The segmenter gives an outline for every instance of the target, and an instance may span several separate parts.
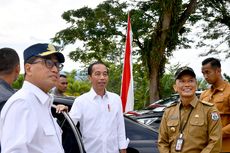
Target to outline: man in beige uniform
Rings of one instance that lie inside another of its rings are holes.
[[[196,77],[194,72],[191,68],[187,67],[183,67],[178,69],[175,75],[176,82],[174,86],[175,91],[179,93],[180,97],[179,102],[174,104],[165,110],[161,123],[159,130],[158,146],[160,153],[172,153],[176,152],[187,153],[219,153],[221,149],[221,139],[222,141],[221,132],[221,124],[219,114],[217,110],[213,104],[203,101],[199,101],[195,94],[197,86]]]
[[[222,145],[222,152],[230,152],[230,85],[228,82],[224,81],[221,75],[221,65],[219,60],[214,58],[206,58],[202,63],[202,72],[205,79],[208,83],[212,85],[211,88],[203,92],[200,97],[201,100],[209,101],[215,105],[219,111],[221,119],[222,125],[222,138],[223,136]]]

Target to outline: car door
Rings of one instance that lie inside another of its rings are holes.
[[[65,151],[65,153],[86,153],[83,145],[80,132],[74,124],[67,112],[62,112],[61,114],[57,114],[55,111],[56,106],[54,104],[52,107],[52,113],[55,118],[56,118],[58,123],[61,128],[63,133],[62,134],[62,144]]]

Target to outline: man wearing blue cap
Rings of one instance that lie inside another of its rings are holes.
[[[47,94],[50,89],[54,87],[56,82],[59,77],[59,71],[63,68],[63,64],[62,64],[65,60],[63,54],[57,51],[53,45],[49,44],[36,44],[31,46],[24,51],[24,58],[25,80],[21,89],[12,96],[7,102],[3,108],[1,113],[0,124],[0,139],[3,153],[64,153],[61,140],[61,130],[51,114],[51,110],[52,98],[49,94]]]

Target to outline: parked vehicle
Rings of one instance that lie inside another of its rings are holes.
[[[153,128],[157,130],[158,130],[165,108],[173,104],[178,102],[179,96],[178,94],[173,94],[173,95],[167,98],[161,99],[151,104],[143,110],[128,112],[129,116],[138,121],[152,127]],[[202,91],[196,91],[196,95],[199,97]]]
[[[127,153],[158,153],[157,145],[158,133],[156,130],[138,122],[135,120],[125,115],[124,114],[125,122],[125,126],[127,138],[131,141],[130,142],[127,149]],[[58,114],[55,113],[55,110],[52,110],[53,116],[57,118],[58,122],[61,127],[63,131],[63,146],[65,150],[65,153],[82,153],[81,150],[85,153],[83,145],[81,139],[81,135],[79,131],[79,126],[78,124],[76,129],[76,127],[71,120],[72,119],[68,119],[68,115]],[[55,105],[59,104],[63,104],[68,106],[69,108],[70,109],[75,99],[71,98],[65,98],[57,97],[53,100]]]

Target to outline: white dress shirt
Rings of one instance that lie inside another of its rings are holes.
[[[84,145],[87,153],[119,153],[119,149],[126,149],[128,144],[126,140],[125,128],[124,123],[124,119],[122,111],[122,105],[120,97],[116,94],[106,91],[105,95],[102,97],[96,94],[92,87],[89,92],[84,94],[81,96],[77,97],[69,113],[75,124],[80,121],[80,128],[82,135]]]
[[[51,113],[51,108],[52,98],[37,87],[29,82],[25,81],[22,88],[17,92],[8,100],[3,108],[1,113],[0,124],[0,140],[2,149],[1,153],[64,153],[61,140],[61,130],[53,117]]]

